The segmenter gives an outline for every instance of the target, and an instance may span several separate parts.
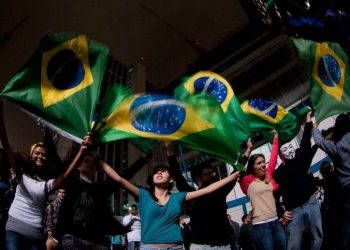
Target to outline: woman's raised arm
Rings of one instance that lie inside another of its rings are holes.
[[[56,189],[60,187],[62,183],[70,174],[74,169],[76,167],[77,163],[85,151],[90,147],[92,143],[91,135],[89,132],[84,138],[79,150],[72,162],[70,164],[66,171],[55,179],[54,180],[52,184],[52,189]]]
[[[218,181],[217,181],[210,185],[206,187],[195,191],[189,192],[187,194],[185,199],[186,201],[194,199],[205,195],[213,192],[231,182],[236,180],[240,174],[238,171],[230,175]]]
[[[128,191],[134,196],[137,197],[139,196],[139,192],[137,187],[127,180],[123,178],[110,166],[105,162],[103,160],[99,160],[98,163],[98,165],[110,178],[119,183]]]

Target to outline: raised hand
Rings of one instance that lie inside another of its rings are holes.
[[[305,120],[306,122],[310,122],[311,120],[312,115],[313,117],[313,109],[312,111],[311,107],[306,107],[310,110],[306,113],[306,117]]]
[[[165,140],[164,145],[166,152],[167,156],[173,156],[175,155],[175,151],[173,143],[168,141],[166,141]]]
[[[272,131],[271,129],[271,132],[274,136],[275,137],[279,136],[278,135],[278,134],[277,130],[273,129]]]
[[[81,145],[81,149],[84,150],[88,149],[92,144],[92,135],[89,131],[84,137],[82,142]]]
[[[252,149],[253,147],[253,143],[252,138],[249,137],[246,143],[247,148]]]

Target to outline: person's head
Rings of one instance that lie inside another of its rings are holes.
[[[191,170],[191,176],[193,181],[200,187],[206,186],[216,181],[215,171],[214,171],[212,165],[211,167],[210,163],[204,162],[204,163],[194,166]]]
[[[227,214],[228,221],[229,220],[231,220],[231,218],[230,214]]]
[[[333,131],[332,139],[335,141],[339,141],[346,133],[350,132],[350,114],[348,111],[347,113],[343,113],[337,116],[334,128],[334,133]]]
[[[323,178],[328,177],[330,176],[333,171],[333,166],[330,162],[326,161],[322,162],[322,163],[320,167],[320,173],[321,173]]]
[[[65,193],[65,189],[60,188],[60,189],[57,190],[57,198],[62,201],[64,199]]]
[[[173,187],[174,180],[172,176],[172,172],[170,168],[167,166],[161,164],[153,168],[152,175],[149,179],[148,177],[148,183],[152,191],[153,191],[156,186],[168,189],[169,192]]]
[[[16,173],[14,169],[10,168],[9,173],[9,183],[12,183],[16,181],[16,177],[17,177]]]
[[[255,177],[261,180],[262,180],[265,178],[266,174],[266,167],[265,158],[263,154],[253,154],[249,159],[247,164],[247,168],[246,172],[249,174],[251,174]]]
[[[30,149],[29,159],[34,167],[34,172],[39,173],[41,173],[43,170],[46,163],[46,155],[47,151],[43,143],[39,142],[40,143],[33,144]]]
[[[94,180],[96,172],[96,167],[97,167],[95,159],[95,156],[93,152],[88,152],[84,154],[83,154],[79,161],[77,163],[80,176],[83,176],[91,180]]]
[[[135,216],[138,215],[138,209],[136,205],[134,204],[132,204],[130,208],[130,214]]]
[[[281,146],[279,148],[279,154],[281,159],[285,161],[286,160],[290,160],[294,159],[296,154],[296,150],[294,146],[291,142],[284,142],[286,143],[281,143]]]
[[[249,213],[242,216],[242,222],[246,224],[250,224],[251,222],[251,214]]]

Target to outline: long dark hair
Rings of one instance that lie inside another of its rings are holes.
[[[263,157],[265,160],[265,156],[264,155],[259,153],[260,154],[254,154],[250,156],[249,160],[248,160],[246,173],[249,174],[255,175],[254,174],[254,167],[255,161],[256,161],[258,157]]]
[[[167,166],[162,164],[155,166],[152,172],[152,175],[148,176],[147,181],[147,183],[149,187],[149,191],[152,196],[152,198],[156,201],[158,201],[154,194],[155,186],[153,182],[153,177],[159,170],[163,169],[169,172],[170,178],[173,178],[173,174],[172,169]],[[168,188],[168,194],[173,188],[173,183],[169,183]]]
[[[338,142],[346,133],[350,132],[350,114],[348,111],[347,113],[343,113],[337,116],[334,128],[334,131],[332,137],[332,139],[336,142]]]

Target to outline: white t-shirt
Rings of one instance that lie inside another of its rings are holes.
[[[141,227],[140,218],[137,214],[137,216],[130,214],[123,218],[123,225],[126,226],[131,220],[132,219],[138,219],[132,224],[131,229],[132,230],[128,233],[127,234],[127,238],[129,242],[134,241],[141,241]]]
[[[16,189],[15,197],[12,203],[9,211],[9,215],[14,218],[20,221],[24,222],[37,228],[43,228],[43,213],[45,205],[45,183],[47,183],[47,191],[49,194],[52,190],[52,184],[54,179],[49,180],[46,182],[43,180],[38,180],[31,178],[27,175],[23,174]]]

